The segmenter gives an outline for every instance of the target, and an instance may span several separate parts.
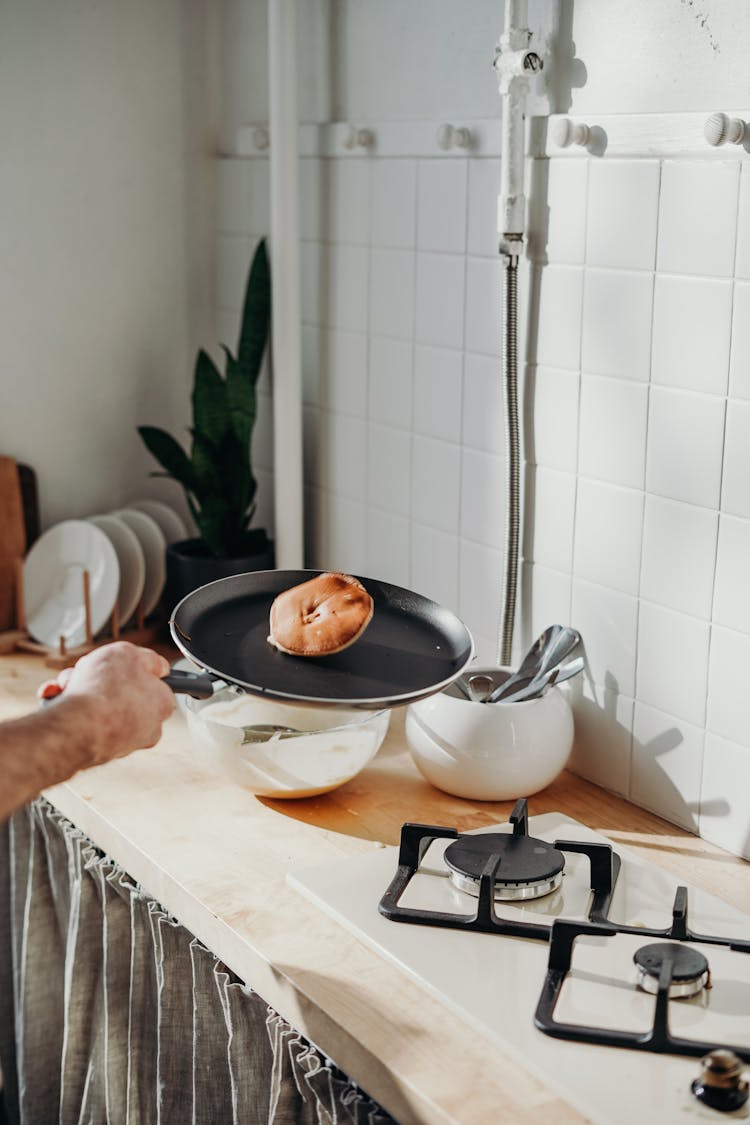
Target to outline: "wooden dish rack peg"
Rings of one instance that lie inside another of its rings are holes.
[[[60,636],[56,646],[47,645],[34,640],[28,633],[26,618],[23,573],[23,559],[18,559],[15,568],[15,628],[0,632],[0,654],[20,651],[42,656],[47,666],[57,670],[73,665],[83,655],[102,645],[115,640],[123,639],[139,645],[152,645],[159,640],[163,620],[153,618],[146,623],[143,600],[139,603],[132,623],[122,627],[116,603],[105,628],[95,639],[91,623],[90,573],[86,567],[82,572],[81,594],[85,625],[85,642],[69,649],[64,636]]]

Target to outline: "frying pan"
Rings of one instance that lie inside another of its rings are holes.
[[[410,703],[442,690],[461,674],[473,656],[473,642],[469,631],[453,613],[419,594],[377,580],[359,578],[374,600],[374,615],[363,635],[347,649],[323,658],[295,657],[281,652],[267,642],[271,605],[278,594],[323,572],[311,570],[274,570],[247,573],[220,579],[191,592],[174,609],[169,624],[174,641],[183,654],[208,673],[208,677],[185,674],[165,678],[175,690],[191,693],[210,694],[212,678],[237,686],[250,693],[284,701],[344,708],[377,709]]]

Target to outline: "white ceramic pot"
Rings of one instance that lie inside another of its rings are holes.
[[[491,704],[471,701],[460,696],[456,689],[449,689],[409,706],[406,719],[406,734],[412,757],[423,776],[436,787],[450,794],[473,800],[506,800],[529,796],[550,784],[564,768],[572,747],[574,726],[571,708],[563,692],[553,686],[540,698],[524,702]],[[472,674],[497,674],[499,669],[472,669]]]

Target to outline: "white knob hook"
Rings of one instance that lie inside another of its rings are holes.
[[[464,149],[470,149],[472,142],[472,138],[471,131],[465,127],[456,127],[447,123],[440,126],[437,131],[436,138],[437,144],[442,150],[447,151],[454,147]]]
[[[358,148],[368,149],[373,145],[375,140],[373,132],[369,129],[357,127],[353,125],[349,125],[342,139],[342,146],[349,151]]]
[[[747,127],[745,122],[740,119],[730,117],[724,113],[719,112],[711,115],[706,121],[704,127],[704,136],[707,142],[713,146],[718,146],[726,143],[735,144],[743,144]]]
[[[559,147],[565,148],[574,145],[583,147],[587,145],[591,138],[591,131],[588,125],[581,123],[575,123],[568,118],[563,118],[553,122],[551,133],[553,142]]]
[[[253,130],[252,137],[253,143],[255,148],[260,151],[264,151],[269,148],[270,140],[269,130],[264,127],[257,127]]]

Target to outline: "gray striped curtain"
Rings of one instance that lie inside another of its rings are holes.
[[[44,800],[38,800],[5,823],[0,833],[0,1062],[4,1079],[5,1112],[10,1125],[225,1125],[383,1125],[393,1120],[151,898],[114,863]]]

